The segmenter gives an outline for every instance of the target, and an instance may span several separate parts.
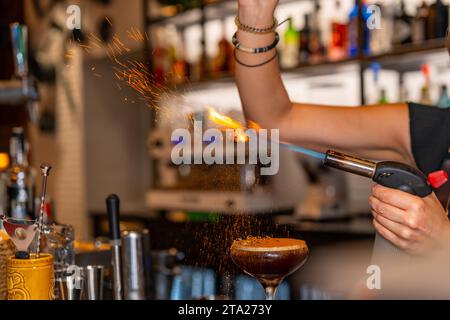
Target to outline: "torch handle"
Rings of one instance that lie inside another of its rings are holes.
[[[430,185],[426,176],[421,171],[403,163],[388,161],[377,163],[375,173],[373,177],[373,181],[383,186],[403,191],[423,198],[431,194],[433,190]]]
[[[416,196],[425,197],[432,193],[433,190],[430,185],[427,178],[421,171],[402,163],[389,161],[376,163],[371,161],[329,150],[326,154],[324,161],[324,165],[372,179],[375,182],[383,186],[403,191]],[[387,267],[396,265],[400,261],[409,261],[410,256],[406,253],[395,246],[377,233],[374,243],[372,261],[374,264],[387,266]]]
[[[378,162],[373,179],[373,181],[383,186],[403,191],[423,198],[432,193],[432,189],[429,184],[426,176],[420,171],[412,167],[402,163],[394,162]],[[410,258],[410,255],[398,248],[390,242],[377,233],[375,239],[372,258],[372,263],[379,265],[394,264],[398,261],[408,262]]]

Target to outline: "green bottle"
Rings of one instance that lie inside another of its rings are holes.
[[[292,16],[289,20],[288,28],[284,34],[284,47],[282,51],[281,64],[283,68],[292,68],[297,66],[299,61],[300,33],[294,28],[293,23]]]
[[[378,104],[388,104],[389,102],[389,101],[387,97],[386,91],[385,89],[381,89],[380,92],[380,100],[379,98]]]

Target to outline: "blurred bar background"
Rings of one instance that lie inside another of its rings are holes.
[[[9,147],[14,128],[23,127],[24,149],[30,185],[28,217],[34,218],[35,198],[40,192],[34,171],[43,161],[52,163],[53,169],[48,188],[50,206],[46,210],[48,220],[74,227],[77,253],[99,250],[108,234],[105,197],[113,192],[121,197],[121,230],[148,230],[154,268],[160,277],[153,281],[153,297],[171,299],[233,296],[239,299],[259,299],[264,295],[257,282],[239,273],[230,261],[228,249],[233,239],[253,235],[293,236],[305,239],[312,250],[309,262],[280,288],[279,299],[324,299],[356,297],[362,279],[364,285],[374,235],[367,203],[371,182],[359,177],[326,169],[317,161],[282,150],[279,174],[273,177],[258,177],[259,165],[207,166],[174,166],[170,160],[172,130],[179,128],[189,128],[193,119],[208,121],[208,106],[244,122],[239,97],[233,77],[233,48],[230,40],[235,30],[236,1],[166,0],[126,1],[122,0],[50,1],[0,1],[0,78],[4,86],[15,77],[9,24],[19,22],[28,25],[30,76],[36,80],[39,89],[38,118],[33,120],[25,104],[8,105],[0,101],[0,212],[8,213],[10,174],[15,155]],[[284,82],[292,100],[309,103],[356,106],[366,104],[413,101],[440,107],[450,107],[446,86],[450,86],[450,69],[445,39],[448,23],[448,1],[282,0],[277,12],[277,20],[292,19],[278,28],[282,39],[279,50]],[[369,30],[364,9],[373,4],[381,8],[381,29]],[[69,30],[65,24],[71,15],[65,10],[75,3],[81,10],[81,30]],[[91,264],[88,255],[80,255],[77,262]],[[151,89],[143,92],[144,81],[149,81]],[[175,247],[178,253],[166,251]],[[163,263],[154,267],[159,258]],[[166,263],[166,256],[174,258]]]

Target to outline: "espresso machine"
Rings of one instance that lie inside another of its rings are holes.
[[[280,211],[292,210],[302,195],[302,185],[299,186],[299,181],[303,181],[302,173],[296,162],[296,156],[289,151],[280,149],[279,166],[278,174],[271,176],[260,175],[261,170],[265,165],[259,162],[255,164],[229,164],[225,165],[217,164],[186,164],[176,165],[172,163],[171,154],[174,144],[171,140],[171,135],[174,130],[184,126],[192,131],[192,117],[203,121],[203,132],[210,128],[217,128],[208,118],[206,112],[184,117],[176,122],[177,126],[172,123],[163,123],[157,128],[150,132],[147,145],[150,158],[154,161],[156,169],[155,185],[147,192],[147,204],[150,209],[158,211],[178,211],[215,212],[226,214],[240,213],[261,214]],[[232,118],[243,118],[242,113],[231,115]],[[248,141],[244,149],[248,151]]]

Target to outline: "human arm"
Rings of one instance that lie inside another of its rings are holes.
[[[281,140],[323,152],[331,148],[376,160],[395,160],[415,165],[410,145],[408,108],[406,104],[369,106],[359,108],[322,106],[291,102],[282,80],[277,60],[273,60],[261,67],[251,68],[236,64],[236,80],[245,114],[248,120],[256,122],[265,128],[273,128],[280,129]],[[278,0],[239,0],[239,19],[243,24],[259,28],[266,28],[272,25],[275,8],[278,4]],[[274,34],[254,34],[239,30],[238,39],[245,47],[263,47],[274,41]],[[255,65],[270,59],[276,52],[272,50],[266,53],[253,54],[237,51],[237,59],[247,64]]]

